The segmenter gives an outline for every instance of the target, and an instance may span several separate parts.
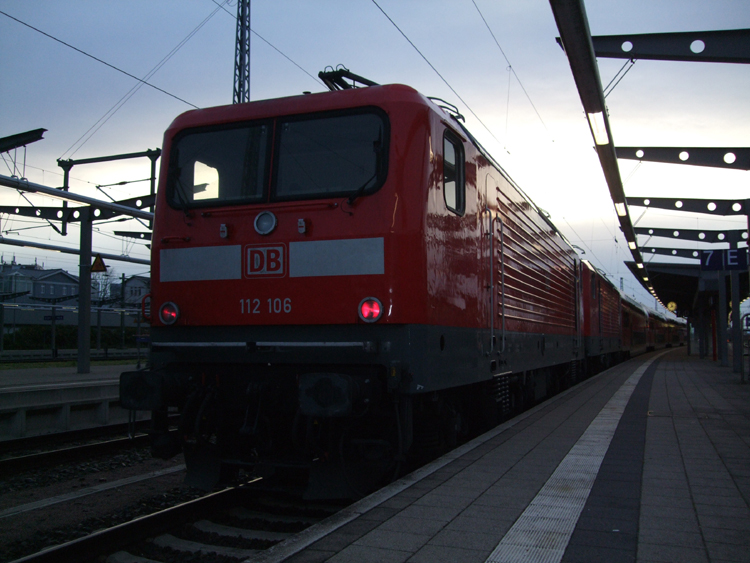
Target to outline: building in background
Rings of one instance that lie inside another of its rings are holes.
[[[7,303],[25,304],[53,300],[64,305],[77,305],[77,298],[79,291],[79,278],[62,269],[47,270],[37,263],[28,265],[15,263],[15,258],[11,263],[0,262],[0,299]],[[121,279],[108,273],[92,277],[92,302],[104,302],[113,306],[120,306],[122,302],[128,307],[140,307],[142,298],[150,292],[150,277],[139,275],[124,279],[125,292],[123,297]],[[29,291],[27,295],[10,298],[10,295]]]
[[[137,275],[125,279],[124,288],[125,286],[124,301],[125,306],[130,307],[136,307],[140,308],[143,297],[150,292],[150,277]],[[122,283],[112,283],[110,291],[110,295],[113,297],[122,295],[120,294]]]
[[[36,263],[32,265],[17,264],[14,259],[11,263],[0,263],[0,293],[7,295],[28,291],[29,294],[9,299],[9,302],[18,303],[38,303],[37,299],[54,299],[68,297],[73,300],[77,297],[79,284],[78,277],[73,275],[62,269],[45,270],[43,266]],[[60,301],[67,301],[65,298]]]

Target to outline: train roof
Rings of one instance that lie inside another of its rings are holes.
[[[351,108],[386,103],[413,103],[422,105],[447,116],[463,133],[482,155],[517,191],[546,224],[572,248],[571,244],[551,220],[549,214],[536,205],[532,200],[463,124],[463,117],[454,106],[438,98],[427,97],[410,86],[399,84],[380,85],[366,80],[366,87],[351,87],[315,93],[306,93],[299,95],[190,110],[181,114],[175,118],[167,130],[167,136],[182,129],[257,119],[269,118],[281,115],[291,115]]]
[[[225,105],[186,111],[175,118],[167,131],[202,126],[275,117],[281,115],[292,115],[352,108],[387,103],[413,103],[438,109],[431,101],[412,87],[399,84],[390,84],[336,91],[328,91],[316,93],[308,93],[292,96],[254,101],[246,103]]]

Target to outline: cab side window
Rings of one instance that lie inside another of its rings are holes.
[[[448,209],[459,215],[463,215],[465,208],[465,187],[464,164],[464,155],[463,146],[459,138],[458,138],[449,131],[444,132],[443,147],[443,188],[445,203]]]

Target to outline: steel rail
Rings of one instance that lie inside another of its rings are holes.
[[[0,478],[5,478],[20,472],[77,460],[83,457],[87,457],[121,452],[129,448],[149,446],[150,436],[146,434],[141,434],[132,438],[119,438],[97,443],[70,447],[16,457],[12,457],[0,460]]]
[[[235,502],[240,494],[244,492],[241,488],[231,487],[185,503],[106,529],[97,531],[90,535],[17,559],[12,563],[78,563],[95,560],[103,554],[110,554],[151,537],[174,529],[214,510],[223,509]]]
[[[117,423],[112,425],[94,427],[26,437],[16,438],[0,441],[0,455],[11,457],[14,453],[34,449],[52,448],[54,444],[71,443],[78,441],[101,439],[114,436],[126,436],[130,429],[129,423]],[[136,421],[135,426],[136,433],[147,432],[151,423],[150,419]],[[5,462],[0,461],[0,467]],[[175,425],[178,419],[174,418]]]

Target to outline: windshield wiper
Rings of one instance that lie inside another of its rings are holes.
[[[179,205],[185,216],[189,218],[190,217],[188,200],[184,190],[183,184],[179,177],[180,176],[174,176],[175,180],[173,192],[177,197]]]
[[[355,200],[362,196],[365,191],[372,180],[376,179],[377,175],[377,171],[359,188],[346,200],[348,205],[351,206]]]

